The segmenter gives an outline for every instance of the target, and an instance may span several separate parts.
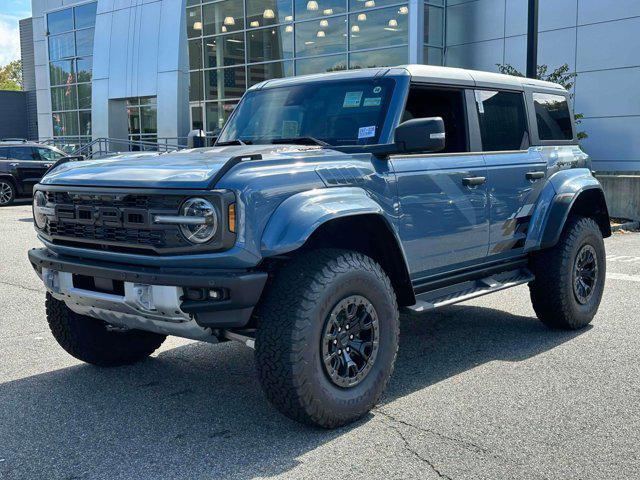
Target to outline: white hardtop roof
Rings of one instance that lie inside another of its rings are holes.
[[[256,85],[250,89],[270,88],[278,86],[300,84],[313,81],[320,81],[329,77],[336,78],[352,79],[389,76],[396,75],[410,75],[412,80],[420,82],[486,88],[506,88],[520,90],[528,87],[566,91],[561,85],[545,81],[490,72],[429,65],[412,64],[393,67],[385,67],[349,70],[338,72],[324,73],[271,80],[266,81]]]

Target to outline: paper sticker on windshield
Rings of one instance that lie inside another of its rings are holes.
[[[346,92],[343,104],[343,108],[356,108],[360,106],[361,101],[363,93],[362,91],[357,91],[353,92]]]
[[[366,126],[368,127],[363,127],[359,128],[358,135],[358,139],[370,138],[375,137],[375,134],[376,126]]]
[[[381,104],[381,97],[368,97],[364,99],[363,103],[363,107],[378,106],[382,105]]]
[[[283,121],[282,126],[282,138],[294,138],[299,136],[299,123],[296,121]]]

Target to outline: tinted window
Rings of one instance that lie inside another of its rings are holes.
[[[51,149],[38,147],[36,150],[39,156],[40,160],[47,161],[56,161],[63,157],[64,155],[58,152]]]
[[[461,152],[468,151],[467,144],[467,125],[464,104],[464,94],[463,90],[435,89],[416,87],[411,86],[402,121],[418,118],[442,117],[445,128],[445,147],[443,152]]]
[[[534,93],[533,97],[539,136],[540,140],[573,140],[572,121],[566,97],[558,95]]]
[[[5,148],[7,147],[3,148],[0,148],[0,159],[6,159],[8,156],[9,148]]]
[[[482,142],[484,151],[495,151],[518,150],[528,148],[529,144],[526,117],[523,99],[523,95],[519,93],[491,91],[476,91],[476,98],[479,117]]]
[[[11,147],[9,153],[9,158],[19,160],[36,160],[37,158],[35,153],[32,147]]]

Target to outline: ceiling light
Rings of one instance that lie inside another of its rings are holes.
[[[311,45],[315,43],[314,41],[305,41],[305,45]]]
[[[307,3],[306,7],[308,11],[317,11],[319,7],[317,1],[313,0],[311,0]]]
[[[394,28],[398,27],[398,23],[396,19],[390,19],[388,22],[388,26],[392,28]]]
[[[333,14],[333,9],[330,8],[328,9],[323,10],[323,14],[325,15],[329,15]]]
[[[222,33],[223,32],[227,32],[227,27],[223,25],[221,28]]]
[[[265,9],[263,15],[264,18],[267,19],[271,19],[275,18],[275,14],[273,10],[271,9]]]
[[[230,16],[226,16],[223,21],[224,25],[231,26],[235,25],[235,21],[234,17]]]
[[[320,21],[320,27],[328,27],[328,25],[329,25],[327,20],[325,19],[324,19]]]
[[[326,36],[324,31],[320,30],[318,31],[316,36],[319,38],[324,38]]]
[[[357,25],[353,25],[351,28],[351,32],[356,33],[360,32],[360,27]]]
[[[367,15],[364,13],[362,13],[358,15],[357,18],[358,21],[362,22],[367,20]]]
[[[287,16],[285,16],[285,21],[293,21],[293,16],[289,15]]]
[[[409,13],[409,8],[407,6],[403,6],[399,8],[398,13],[402,15],[405,15]]]
[[[193,24],[193,30],[202,30],[202,22],[200,21],[195,21]]]
[[[260,25],[259,21],[251,21],[250,23],[250,27],[258,27]]]
[[[233,43],[243,43],[243,41],[242,40],[234,39],[229,39],[226,41]]]
[[[364,5],[366,9],[367,8],[370,8],[375,7],[375,1],[373,0],[367,0]]]
[[[294,29],[292,25],[287,25],[285,28],[285,32],[289,33],[293,32]]]

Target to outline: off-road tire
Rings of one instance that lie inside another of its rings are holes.
[[[0,179],[0,207],[8,206],[13,204],[16,198],[17,192],[15,184],[10,180],[2,178],[4,179]],[[8,194],[10,198],[7,200],[4,196]]]
[[[92,317],[80,315],[70,310],[65,303],[54,298],[47,292],[46,303],[47,320],[54,337],[62,348],[79,360],[102,367],[111,367],[127,365],[143,360],[153,353],[163,342],[167,336],[139,330],[132,330],[121,332],[108,330],[105,323]]]
[[[603,236],[596,222],[591,218],[571,215],[567,220],[559,241],[554,247],[536,253],[532,258],[531,267],[536,279],[529,284],[532,303],[537,316],[544,324],[552,328],[573,330],[585,327],[591,322],[597,311],[603,294],[606,274],[606,260]],[[586,303],[579,302],[574,289],[574,268],[577,256],[585,245],[591,245],[596,255],[597,275],[592,295]]]
[[[351,422],[363,416],[378,402],[386,387],[393,370],[398,348],[399,329],[398,312],[395,293],[385,272],[374,260],[359,253],[333,249],[319,249],[302,254],[278,270],[269,284],[257,311],[258,324],[255,355],[259,380],[268,400],[283,414],[302,423],[328,428],[334,428]],[[377,312],[379,329],[379,348],[372,368],[360,383],[343,389],[333,383],[326,372],[321,357],[321,337],[327,316],[340,301],[351,295],[360,295],[369,300]]]

